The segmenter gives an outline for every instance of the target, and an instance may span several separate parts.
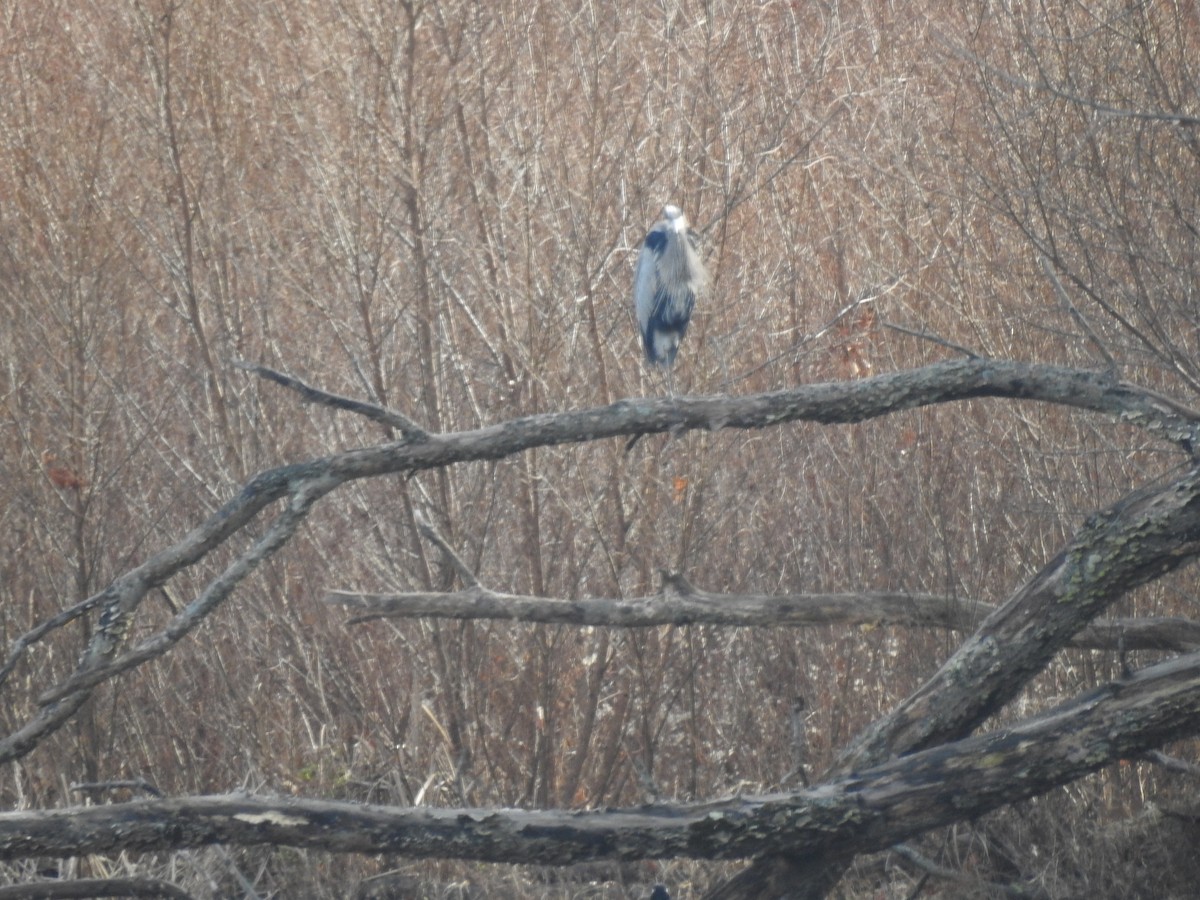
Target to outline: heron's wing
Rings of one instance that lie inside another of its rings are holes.
[[[659,236],[654,283],[654,302],[651,320],[657,328],[676,330],[682,336],[694,307],[695,293],[692,288],[690,271],[694,255],[689,258],[686,237],[675,233],[665,232]]]
[[[678,330],[681,336],[686,331],[695,303],[695,293],[689,290],[673,292],[668,291],[659,278],[655,285],[653,310],[650,317],[660,327]]]
[[[658,302],[657,296],[661,289],[658,283],[657,264],[661,249],[665,242],[663,234],[657,230],[652,230],[645,240],[639,255],[634,286],[634,305],[640,328],[644,332]]]

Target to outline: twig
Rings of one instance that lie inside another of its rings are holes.
[[[981,70],[1025,91],[1040,91],[1085,108],[1089,108],[1106,117],[1167,124],[1179,127],[1200,127],[1200,116],[1156,110],[1148,111],[1128,109],[1097,101],[1060,88],[1046,80],[1035,81],[1024,78],[988,64],[978,55],[970,52],[935,28],[931,30],[932,37],[953,55],[978,66]]]
[[[66,680],[42,693],[37,700],[49,716],[54,716],[54,708],[63,698],[86,690],[118,674],[159,656],[197,627],[237,586],[247,576],[288,541],[307,516],[313,504],[340,483],[335,478],[313,477],[296,490],[287,506],[253,545],[240,555],[191,602],[160,631],[114,659],[110,657],[128,625],[133,609],[118,601],[108,604],[100,619],[97,634],[78,669]],[[105,643],[96,639],[105,636],[105,631],[111,635]]]
[[[418,514],[416,518],[417,527],[420,534],[439,548],[468,588],[478,587],[480,583],[477,577],[426,519]]]
[[[881,319],[880,324],[892,330],[934,343],[962,354],[972,359],[981,359],[980,354],[961,345],[957,344],[933,334],[925,330],[918,331]]]
[[[111,781],[72,783],[69,788],[73,792],[88,793],[98,793],[120,789],[141,790],[155,797],[165,797],[164,793],[154,785],[144,778],[139,778],[130,780],[115,780]]]
[[[803,347],[823,337],[843,320],[860,307],[870,304],[892,290],[904,281],[904,276],[896,276],[884,284],[861,290],[850,303],[841,309],[821,327],[812,333],[807,334],[783,351],[772,356],[748,370],[726,380],[727,384],[747,379],[782,359],[792,356]]]
[[[1171,757],[1157,750],[1153,750],[1143,754],[1143,759],[1161,766],[1169,771],[1194,777],[1200,777],[1200,766],[1175,757]]]
[[[1098,350],[1105,360],[1110,370],[1115,373],[1119,368],[1117,363],[1087,320],[1071,300],[1065,288],[1054,269],[1048,257],[1041,255],[1038,260],[1042,271],[1051,282],[1060,301],[1070,314],[1072,318]]]
[[[334,394],[314,387],[297,378],[262,365],[233,359],[234,366],[298,392],[306,401],[350,412],[397,429],[408,441],[419,441],[428,438],[428,432],[401,413],[378,405]]]
[[[940,879],[973,886],[984,886],[990,890],[1009,897],[1028,898],[1040,898],[1048,896],[1044,892],[1035,888],[1028,888],[1018,885],[998,883],[940,866],[908,844],[896,844],[891,850],[927,874]]]
[[[51,631],[64,626],[100,604],[103,599],[101,595],[95,595],[57,614],[14,640],[10,646],[9,655],[0,670],[0,686],[4,683],[29,647],[41,640]]]

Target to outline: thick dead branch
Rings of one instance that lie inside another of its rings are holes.
[[[191,895],[170,883],[158,879],[85,879],[62,881],[50,881],[31,884],[0,887],[0,900],[86,900],[105,897],[127,897],[166,898],[170,900],[191,900]]]
[[[954,602],[938,596],[894,593],[807,595],[726,595],[698,591],[685,595],[675,591],[646,597],[567,600],[496,592],[479,585],[459,591],[446,593],[371,594],[341,591],[329,592],[323,600],[361,612],[351,622],[355,623],[381,618],[499,619],[534,623],[626,627],[698,624],[739,626],[906,625],[971,630],[991,612],[991,607],[966,601]]]
[[[346,623],[358,624],[377,619],[498,619],[552,625],[597,625],[615,628],[648,628],[655,625],[700,625],[771,626],[858,625],[868,628],[887,625],[972,631],[997,608],[983,602],[930,594],[907,594],[899,592],[872,592],[836,594],[715,594],[697,588],[673,575],[664,593],[630,598],[587,598],[572,600],[495,592],[476,582],[473,587],[446,593],[369,594],[336,589],[325,595],[324,602],[360,612]],[[1200,648],[1200,622],[1181,618],[1114,619],[1089,625],[1068,641],[1066,646],[1094,650],[1160,650],[1184,654]],[[467,583],[476,580],[468,571]]]
[[[1200,540],[1200,469],[1194,468],[1170,484],[1138,491],[1090,518],[1061,553],[984,622],[931,679],[892,712],[878,720],[841,754],[830,774],[839,775],[881,763],[893,755],[912,752],[963,737],[1010,701],[1080,629],[1125,592],[1159,577],[1195,558]],[[760,893],[768,885],[778,883],[782,874],[815,885],[829,885],[834,869],[840,873],[845,861],[832,856],[824,860],[764,859],[710,896],[715,897],[778,896]],[[824,887],[803,896],[823,897]]]
[[[1157,578],[1193,559],[1200,548],[1200,468],[1194,468],[1169,485],[1131,495],[1088,520],[1067,547],[989,618],[915,694],[875,724],[841,756],[837,771],[877,762],[894,753],[907,752],[964,736],[1005,705],[1083,626],[1128,591]]]
[[[1088,371],[969,358],[857,381],[811,385],[761,395],[624,400],[604,408],[526,417],[469,432],[451,433],[350,451],[262,473],[249,481],[236,497],[179,542],[112,582],[103,592],[85,600],[86,607],[104,610],[77,671],[64,682],[43,691],[38,712],[24,725],[0,741],[0,763],[24,756],[72,717],[97,684],[164,653],[229,596],[242,579],[286,543],[317,500],[346,482],[375,476],[432,469],[470,461],[493,460],[539,447],[653,433],[767,427],[790,422],[851,423],[917,407],[980,397],[1003,397],[1055,403],[1112,415],[1190,448],[1198,422],[1146,391]],[[286,497],[289,503],[273,524],[163,630],[117,657],[126,630],[143,597],[235,536],[271,504]],[[1194,550],[1179,544],[1172,565],[1180,564]],[[29,643],[13,649],[14,656],[26,653]],[[1114,582],[1117,593],[1130,586]],[[1163,559],[1151,549],[1150,558]],[[1102,604],[1087,609],[1094,614]]]
[[[52,631],[62,627],[101,604],[101,595],[96,595],[71,607],[44,621],[12,642],[8,658],[0,669],[0,686],[5,682],[28,648],[41,640]]]
[[[1141,618],[1123,618],[1094,622],[1068,641],[1068,646],[1077,648],[1118,651],[1149,650],[1184,653],[1200,650],[1200,622],[1179,617]]]
[[[426,618],[511,620],[530,623],[620,627],[624,628],[697,624],[752,627],[849,625],[867,628],[889,626],[934,628],[972,632],[996,607],[980,602],[936,595],[887,592],[764,595],[711,593],[688,586],[681,591],[677,585],[659,595],[628,598],[586,598],[570,600],[495,592],[477,584],[461,591],[379,594],[331,590],[324,598],[325,603],[344,606],[358,612],[347,624],[357,624],[381,618]],[[1069,640],[1066,645],[1083,649],[1110,650],[1154,650],[1184,653],[1200,649],[1200,622],[1179,618],[1120,619],[1094,623]]]
[[[289,504],[263,536],[244,552],[164,629],[121,656],[114,658],[129,619],[149,590],[194,563],[246,525],[262,507],[289,489],[288,474],[296,470],[284,467],[254,478],[238,497],[179,544],[159,554],[112,583],[107,590],[86,602],[103,607],[100,623],[78,668],[66,681],[48,690],[39,700],[41,708],[27,724],[0,741],[0,762],[16,759],[31,751],[41,740],[67,722],[89,697],[91,688],[113,676],[159,656],[202,622],[246,577],[290,539],[315,502],[336,484],[318,470],[297,482]]]
[[[616,811],[571,812],[487,809],[401,809],[292,798],[273,800],[234,795],[130,802],[111,806],[0,814],[0,858],[173,850],[215,843],[309,847],[335,852],[397,853],[415,857],[440,857],[514,863],[565,864],[583,861],[681,857],[732,859],[782,851],[815,859],[834,853],[880,851],[923,832],[1045,792],[1121,758],[1141,755],[1168,740],[1200,732],[1200,656],[1199,652],[1143,670],[1124,682],[1109,684],[1010,729],[925,750],[797,792],[685,805],[655,805]]]

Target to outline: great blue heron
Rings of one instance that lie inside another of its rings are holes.
[[[661,220],[653,226],[645,238],[639,256],[634,289],[634,302],[647,360],[654,365],[673,366],[679,345],[687,330],[697,294],[701,293],[707,283],[707,275],[698,254],[684,214],[674,204],[663,207]]]

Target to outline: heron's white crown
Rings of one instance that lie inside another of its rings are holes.
[[[687,220],[680,208],[672,204],[668,204],[663,207],[662,214],[663,218],[670,224],[672,230],[678,233],[686,232],[687,226]]]

